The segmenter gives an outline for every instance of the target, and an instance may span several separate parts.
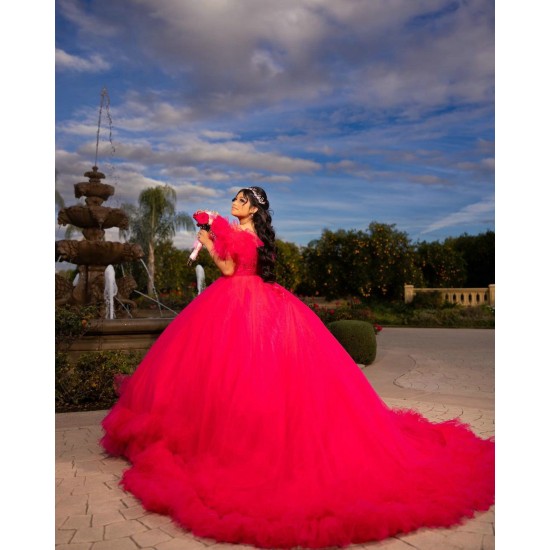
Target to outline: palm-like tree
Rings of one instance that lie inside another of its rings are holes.
[[[59,211],[66,207],[65,200],[59,191],[56,188],[55,193],[55,207],[58,215]],[[67,223],[67,229],[65,229],[65,239],[69,239],[73,237],[74,234],[83,231],[78,227],[76,225],[72,225]],[[57,171],[56,173],[56,182],[57,180]]]
[[[193,220],[189,215],[182,212],[176,212],[176,192],[172,187],[165,185],[146,189],[140,193],[138,200],[138,206],[125,204],[121,206],[129,217],[129,235],[132,240],[140,244],[146,253],[147,259],[147,269],[149,273],[147,285],[147,291],[149,295],[154,295],[155,263],[155,248],[162,242],[171,241],[179,228],[192,230],[195,226]]]

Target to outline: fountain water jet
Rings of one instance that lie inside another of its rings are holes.
[[[105,270],[104,276],[105,280],[104,296],[106,309],[106,319],[114,319],[115,317],[114,298],[118,291],[116,283],[116,279],[114,267],[110,264]]]
[[[199,295],[205,288],[205,275],[204,268],[199,263],[195,268],[197,280],[197,289]]]

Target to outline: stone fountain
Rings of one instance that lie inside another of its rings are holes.
[[[58,240],[55,244],[56,260],[69,262],[77,265],[78,272],[76,284],[72,284],[65,278],[56,274],[56,306],[66,305],[89,305],[96,304],[100,306],[100,318],[91,320],[85,335],[71,345],[68,354],[74,358],[85,352],[104,350],[131,350],[145,353],[173,318],[134,318],[138,304],[129,298],[132,292],[137,289],[137,284],[130,274],[116,279],[116,293],[113,297],[119,311],[125,314],[126,318],[105,318],[107,310],[105,276],[107,267],[126,262],[141,261],[144,256],[142,248],[136,244],[105,241],[105,229],[116,227],[122,229],[128,229],[128,216],[120,209],[103,206],[104,202],[114,194],[114,187],[100,181],[106,177],[94,165],[91,170],[83,175],[90,181],[75,184],[75,198],[86,197],[85,205],[79,204],[61,209],[58,214],[58,223],[62,225],[70,224],[82,229],[84,240]]]
[[[56,273],[56,306],[69,305],[89,305],[96,304],[100,306],[100,317],[90,321],[85,334],[71,345],[68,355],[77,356],[84,352],[104,350],[130,350],[146,352],[173,318],[146,318],[136,318],[132,313],[139,313],[136,302],[130,299],[131,293],[137,290],[137,284],[130,274],[114,280],[113,265],[136,261],[143,262],[144,252],[138,244],[105,241],[105,229],[112,228],[127,229],[129,220],[123,209],[102,206],[114,193],[114,187],[100,181],[106,176],[98,170],[97,163],[102,112],[105,107],[108,116],[110,136],[111,132],[110,100],[105,87],[101,94],[94,167],[83,175],[89,180],[74,185],[76,198],[85,197],[85,204],[78,204],[59,210],[58,223],[62,225],[72,225],[82,229],[84,240],[58,240],[55,244],[56,261],[66,261],[77,265],[78,274],[73,283]],[[126,318],[114,318],[108,314],[113,312],[115,305]]]
[[[64,226],[70,224],[82,229],[84,240],[58,240],[55,244],[56,260],[77,264],[78,275],[77,284],[73,286],[66,279],[64,284],[60,276],[56,277],[56,305],[70,304],[83,305],[99,304],[103,311],[105,304],[105,271],[108,266],[125,262],[137,261],[144,257],[143,249],[137,244],[105,241],[105,229],[114,227],[122,229],[128,229],[128,217],[122,209],[103,206],[104,202],[114,194],[114,186],[100,182],[106,176],[98,170],[97,166],[93,166],[91,170],[83,174],[89,181],[74,184],[76,198],[85,197],[85,205],[79,204],[61,209],[58,214],[58,223]],[[135,308],[136,304],[129,297],[130,292],[138,287],[131,275],[116,280],[117,293],[114,297],[117,303]]]

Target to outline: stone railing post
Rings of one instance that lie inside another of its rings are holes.
[[[413,301],[414,295],[414,285],[410,285],[406,284],[404,286],[404,302],[406,303],[410,303]]]
[[[490,284],[488,287],[488,301],[489,305],[494,307],[495,305],[495,284]]]

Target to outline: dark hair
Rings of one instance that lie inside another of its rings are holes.
[[[256,233],[262,242],[264,246],[258,248],[258,273],[265,282],[275,282],[275,276],[276,251],[275,236],[275,232],[272,225],[272,212],[269,208],[269,203],[266,193],[262,188],[254,186],[249,188],[244,188],[240,190],[249,201],[251,205],[258,209],[253,215],[252,219]]]

